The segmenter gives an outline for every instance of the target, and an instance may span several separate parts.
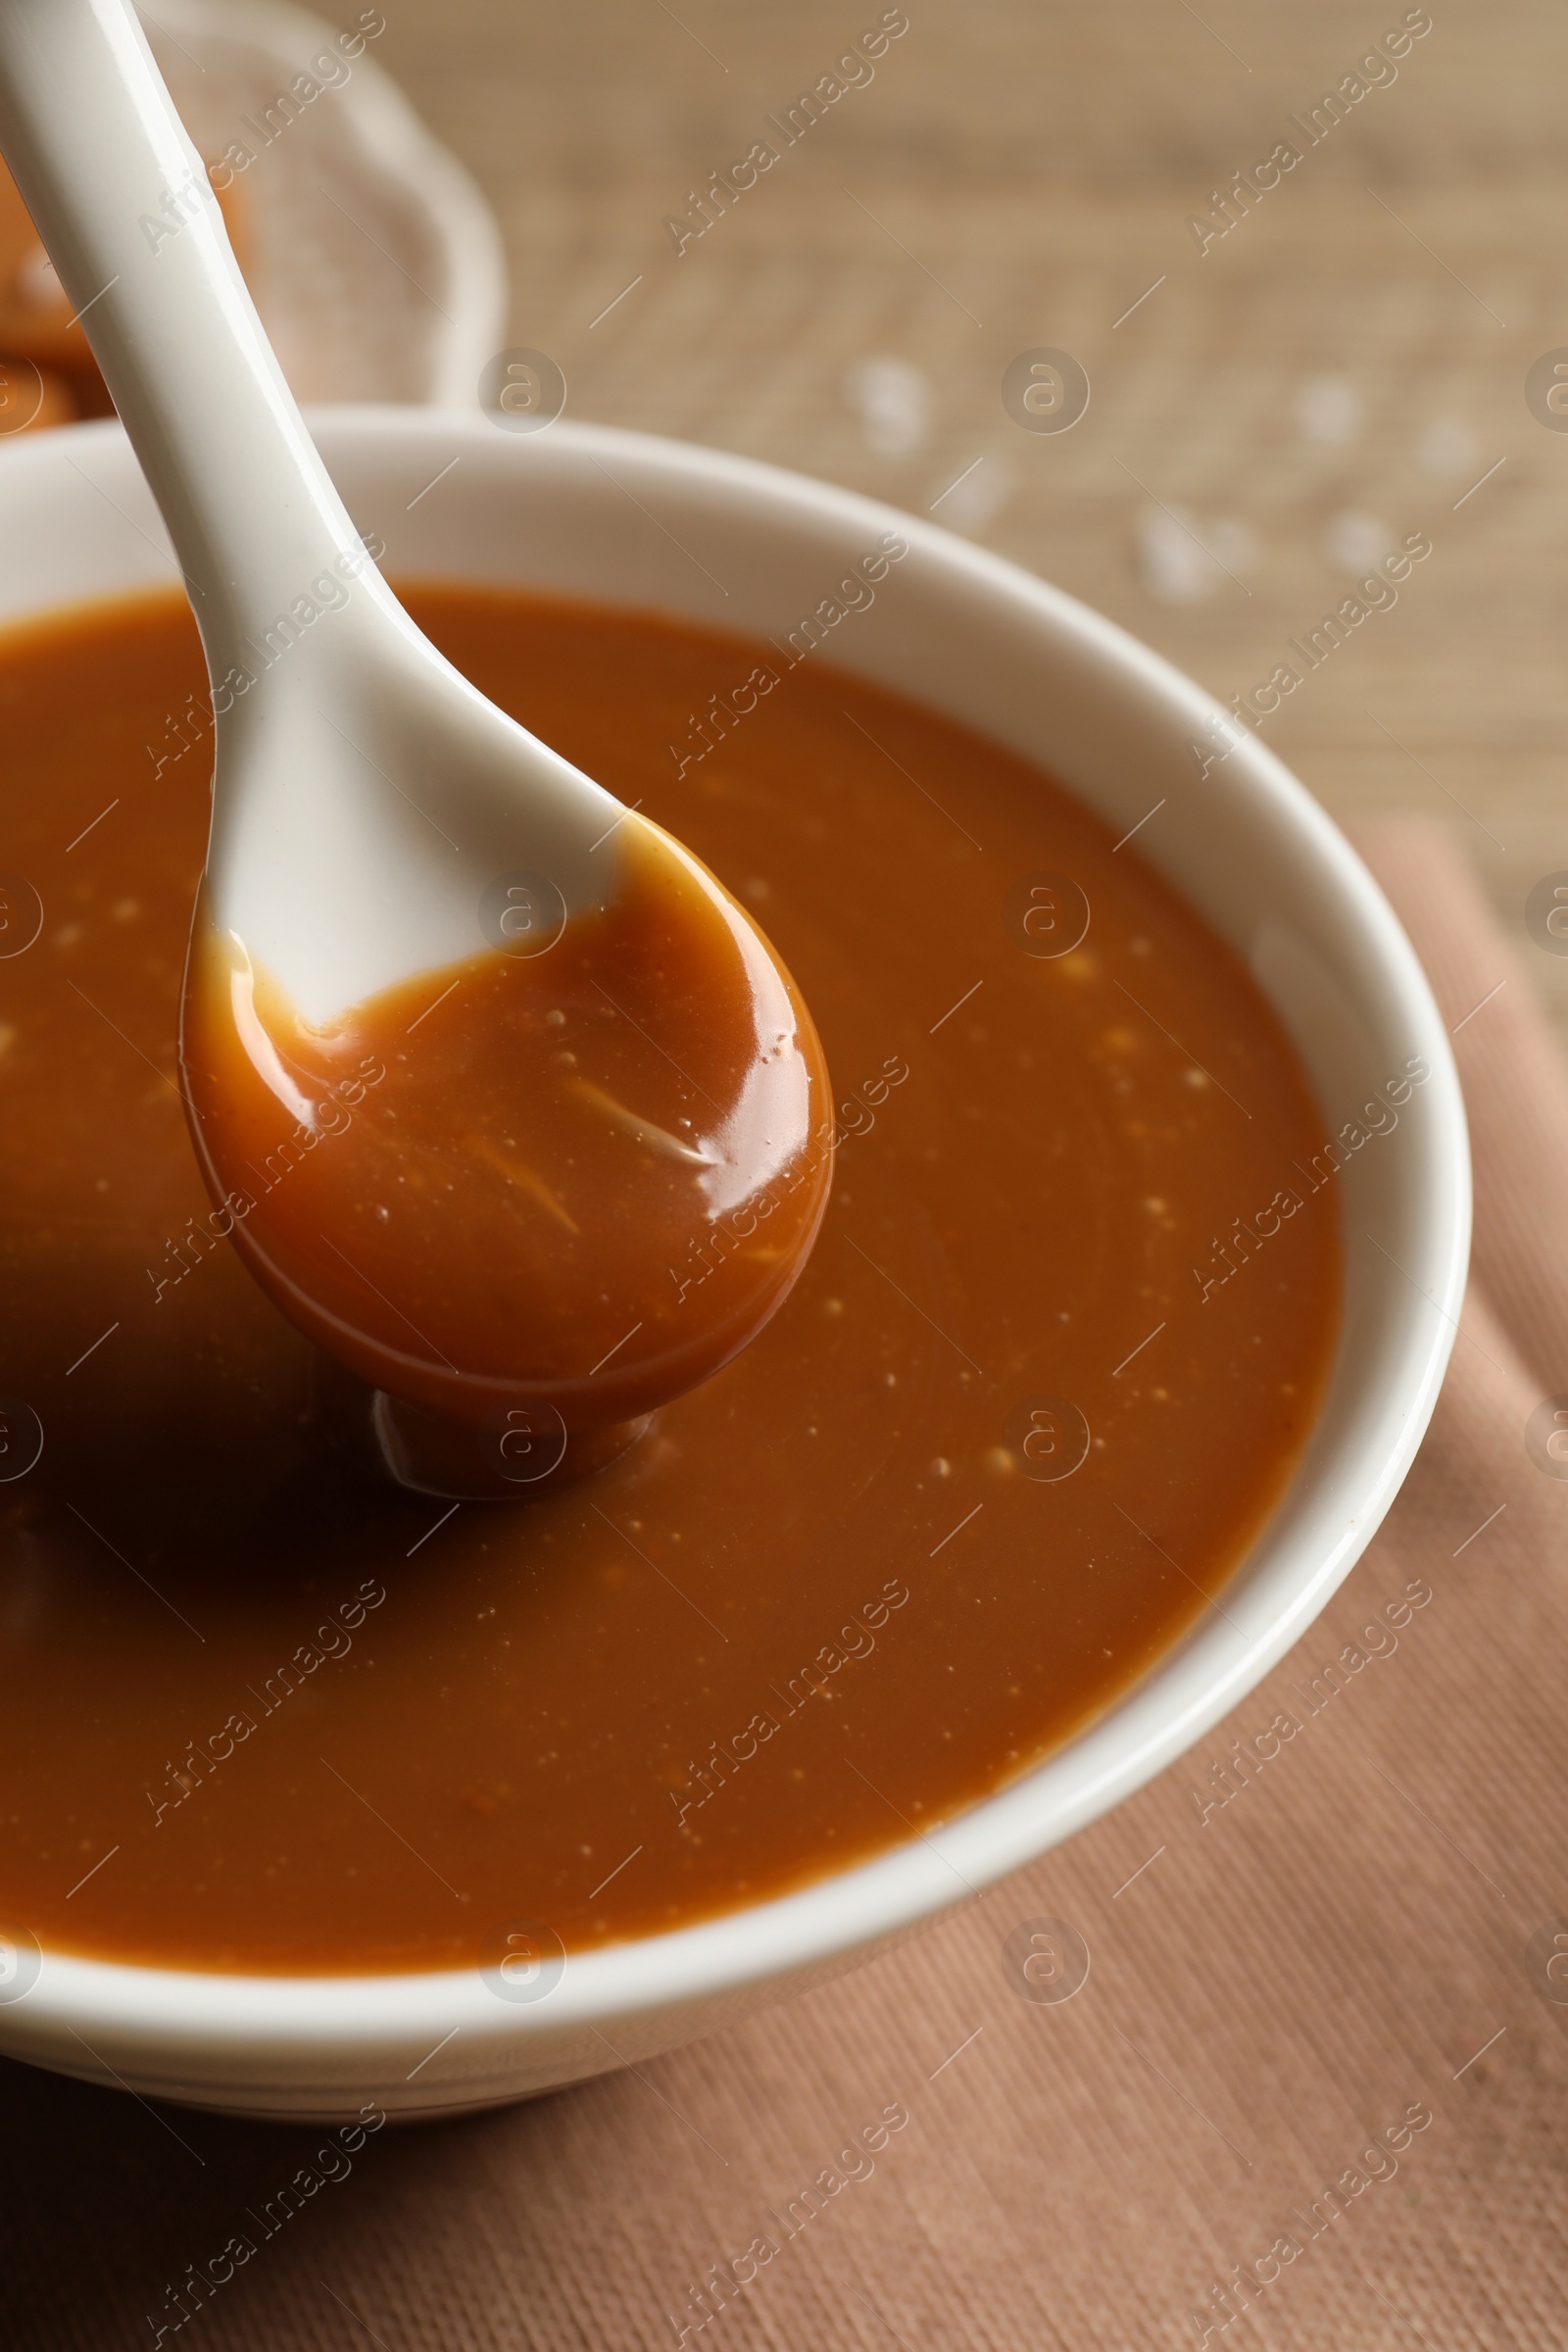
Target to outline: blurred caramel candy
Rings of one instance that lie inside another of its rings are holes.
[[[24,431],[70,422],[81,414],[81,405],[70,383],[56,371],[39,368],[35,362],[22,355],[0,352],[0,438]]]
[[[32,374],[6,362],[7,381],[0,389],[0,434],[37,424],[60,422],[81,413],[106,415],[112,411],[86,336],[64,290],[12,177],[0,164],[0,351],[36,364]],[[237,201],[231,191],[217,198],[232,242],[244,258],[236,232]],[[24,412],[34,403],[38,413],[13,422],[19,405]],[[70,387],[57,381],[59,374],[74,379]],[[37,370],[43,370],[41,400]]]

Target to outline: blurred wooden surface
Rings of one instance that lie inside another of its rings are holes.
[[[1568,441],[1526,410],[1525,371],[1567,337],[1568,20],[1543,0],[1462,10],[1432,0],[1432,29],[1230,234],[1200,255],[1186,220],[1288,130],[1406,11],[1327,4],[1305,14],[1251,0],[1126,0],[1091,9],[1057,0],[908,0],[909,30],[710,233],[678,255],[662,223],[712,171],[737,159],[882,11],[801,0],[786,12],[733,0],[402,0],[374,52],[484,186],[505,226],[514,288],[513,340],[546,349],[566,371],[572,415],[690,437],[808,469],[922,512],[980,458],[936,515],[1060,584],[1132,628],[1224,698],[1258,682],[1385,548],[1423,528],[1436,554],[1284,707],[1266,737],[1334,813],[1422,807],[1450,824],[1512,924],[1539,876],[1568,865],[1568,671],[1557,649],[1567,598]],[[1094,399],[1070,433],[1022,431],[1003,410],[999,382],[1008,360],[1038,345],[1065,348],[1088,369]],[[1568,1032],[1568,961],[1527,948],[1531,970]]]

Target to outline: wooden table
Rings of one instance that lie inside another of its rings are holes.
[[[1309,111],[1407,11],[1288,10],[1260,0],[1129,0],[1093,9],[1022,0],[909,0],[907,32],[791,147],[768,125],[883,14],[801,0],[786,12],[727,0],[402,1],[375,51],[480,181],[504,221],[514,287],[514,340],[547,349],[566,371],[572,414],[720,444],[872,491],[967,531],[1106,611],[1225,698],[1260,679],[1408,531],[1427,532],[1435,554],[1284,706],[1267,736],[1333,812],[1419,807],[1454,828],[1494,900],[1517,925],[1531,884],[1568,861],[1562,759],[1568,681],[1556,645],[1568,441],[1526,410],[1525,371],[1568,337],[1561,274],[1568,20],[1539,0],[1459,16],[1435,0],[1431,29],[1311,143]],[[1007,361],[1039,345],[1073,353],[1094,386],[1089,413],[1066,434],[1019,430],[999,397]],[[680,254],[662,222],[761,138],[780,150],[777,164]],[[1284,141],[1301,157],[1202,251],[1191,218],[1217,227],[1211,193]],[[1531,969],[1568,1035],[1568,961],[1530,949]]]

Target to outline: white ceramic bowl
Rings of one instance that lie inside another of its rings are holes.
[[[984,731],[1054,772],[1121,833],[1165,796],[1138,847],[1242,956],[1297,1041],[1331,1137],[1412,1055],[1431,1066],[1391,1131],[1352,1153],[1338,1180],[1348,1250],[1343,1331],[1326,1404],[1290,1490],[1214,1610],[1102,1719],[1044,1764],[937,1831],[791,1894],[678,1931],[600,1950],[496,1990],[479,1970],[314,1980],[163,1971],[49,1954],[24,1998],[0,1999],[0,2049],[41,2065],[186,2102],[260,2115],[341,2119],[370,2101],[395,2114],[450,2112],[513,2099],[660,2052],[841,1970],[1072,1834],[1146,1782],[1223,1717],[1298,1639],[1363,1550],[1409,1465],[1434,1404],[1460,1307],[1468,1246],[1469,1169],[1462,1102],[1444,1027],[1407,941],[1364,868],[1301,786],[1250,736],[1200,778],[1189,749],[1215,710],[1200,689],[1102,617],[969,543],[845,491],[705,449],[565,422],[534,435],[509,433],[480,416],[380,408],[318,413],[313,426],[359,525],[383,534],[393,574],[515,582],[761,634],[785,634],[891,529],[909,545],[868,608],[844,618],[810,659],[885,683]],[[0,448],[0,618],[172,579],[159,520],[117,425],[34,435]]]

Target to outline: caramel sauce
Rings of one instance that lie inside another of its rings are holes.
[[[413,615],[488,695],[691,847],[766,927],[817,1020],[834,1081],[831,1198],[806,1271],[755,1343],[662,1412],[647,1438],[595,1476],[513,1502],[443,1504],[371,1475],[338,1445],[320,1358],[235,1253],[266,1227],[213,1205],[192,1153],[176,1044],[184,956],[206,839],[210,740],[197,641],[182,604],[161,595],[59,617],[0,639],[0,1914],[7,1934],[125,1960],[259,1971],[386,1970],[482,1964],[523,1919],[568,1949],[682,1924],[802,1884],[925,1830],[1017,1775],[1116,1699],[1208,1607],[1285,1486],[1319,1400],[1336,1337],[1341,1262],[1334,1191],[1300,1176],[1324,1129],[1282,1027],[1240,962],[1128,846],[1031,765],[936,714],[808,660],[653,618],[447,586],[408,591]],[[349,1118],[275,1186],[337,1188],[394,1086],[395,1017],[340,1041]],[[625,1038],[581,1016],[591,1083],[629,1102]],[[479,956],[405,1047],[447,1018],[460,1053],[465,989],[533,990]],[[690,713],[723,709],[726,732],[698,760]],[[516,1202],[518,1230],[543,1250],[550,1210]],[[593,1354],[564,1324],[551,1343],[573,1373]],[[687,1100],[674,1081],[657,1105],[676,1138]],[[313,1073],[341,1086],[336,1042]]]

